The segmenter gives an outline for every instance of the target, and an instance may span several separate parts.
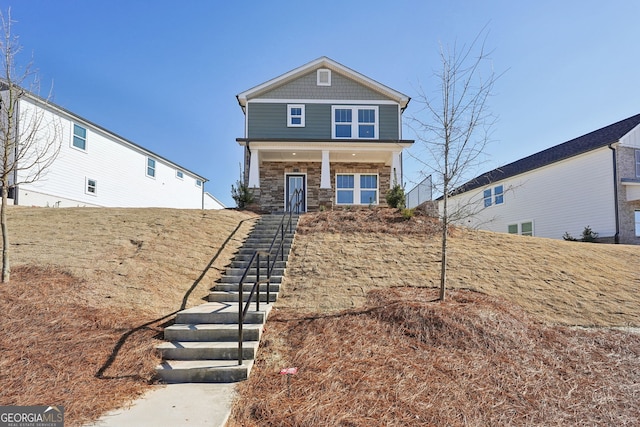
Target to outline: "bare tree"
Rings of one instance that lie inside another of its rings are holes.
[[[423,107],[412,118],[412,126],[416,132],[417,138],[429,154],[428,159],[413,156],[429,171],[422,171],[427,175],[431,173],[436,191],[441,194],[439,212],[441,228],[441,266],[439,299],[444,301],[447,278],[448,237],[450,225],[473,213],[469,205],[450,206],[449,199],[455,189],[468,178],[470,173],[476,170],[483,160],[483,153],[490,140],[490,130],[496,119],[489,111],[488,101],[497,78],[491,66],[489,54],[485,49],[486,31],[482,30],[470,45],[448,47],[441,45],[440,50],[441,69],[434,73],[435,85],[433,95],[429,95],[420,87],[415,101]]]
[[[7,210],[9,191],[20,184],[31,183],[41,179],[47,169],[57,157],[60,149],[60,126],[55,117],[47,112],[50,96],[46,99],[39,96],[39,82],[37,74],[32,67],[32,61],[22,68],[17,65],[18,56],[22,50],[17,37],[12,34],[12,23],[10,8],[5,15],[0,11],[0,18],[3,32],[0,41],[0,52],[2,60],[2,74],[0,78],[0,141],[2,148],[0,163],[1,204],[0,209],[0,227],[2,231],[2,282],[6,283],[10,281],[9,238],[7,222]]]

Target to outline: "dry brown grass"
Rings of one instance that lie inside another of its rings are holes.
[[[145,390],[153,379],[154,368],[158,360],[154,347],[160,340],[163,325],[177,310],[200,303],[242,242],[250,228],[253,215],[230,211],[189,211],[165,209],[52,209],[15,207],[10,210],[9,219],[13,267],[11,283],[0,286],[0,327],[3,333],[0,343],[0,405],[64,405],[66,426],[76,426],[98,417],[105,412],[125,405]]]
[[[639,326],[640,318],[639,282],[640,248],[576,243],[455,229],[450,239],[449,300],[445,303],[433,302],[439,277],[439,243],[432,220],[418,216],[404,223],[388,209],[385,213],[363,210],[308,214],[303,217],[277,308],[270,318],[257,363],[250,379],[241,385],[230,426],[295,426],[328,425],[351,426],[458,425],[634,425],[640,417],[637,399],[640,392],[640,338],[634,334],[606,329],[577,329],[559,325],[610,326]],[[290,378],[290,396],[285,378],[278,374],[281,368],[299,366],[299,375]]]

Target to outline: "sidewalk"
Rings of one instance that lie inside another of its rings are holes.
[[[85,427],[154,427],[158,426],[193,427],[224,427],[231,410],[231,405],[235,392],[235,384],[231,383],[226,384],[188,383],[180,384],[158,385],[134,402],[130,407],[113,411],[101,417],[97,422],[88,425]]]

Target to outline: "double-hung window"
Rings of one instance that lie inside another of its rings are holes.
[[[345,138],[346,139],[378,139],[378,107],[372,106],[332,106],[332,137],[335,139]]]
[[[639,178],[640,178],[640,149],[636,149],[635,152],[635,169],[636,177]]]
[[[87,137],[86,128],[82,127],[78,125],[74,124],[73,127],[73,138],[72,143],[73,147],[81,150],[86,151],[86,147]]]
[[[156,163],[155,159],[148,157],[147,160],[147,164],[146,175],[150,177],[155,177],[156,169]]]
[[[504,203],[504,189],[503,185],[499,185],[493,188],[486,189],[483,191],[483,195],[484,207],[489,207],[493,205],[499,205]]]
[[[636,210],[634,213],[635,217],[635,235],[636,237],[640,237],[640,210]]]
[[[533,236],[533,221],[527,221],[525,222],[517,223],[508,225],[508,234],[517,234],[525,236]]]
[[[86,194],[93,195],[95,196],[97,193],[97,181],[94,179],[86,178],[86,188],[85,190]]]
[[[305,105],[300,105],[296,104],[296,105],[289,104],[287,107],[287,127],[305,127]]]
[[[374,174],[336,174],[336,204],[359,205],[367,205],[378,204],[378,175]]]

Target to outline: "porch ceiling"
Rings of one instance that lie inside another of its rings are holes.
[[[332,163],[342,163],[346,162],[355,163],[380,163],[391,164],[392,156],[392,152],[378,152],[349,150],[345,151],[333,151],[329,150],[329,161]],[[268,162],[322,162],[322,150],[260,150],[260,160]]]

